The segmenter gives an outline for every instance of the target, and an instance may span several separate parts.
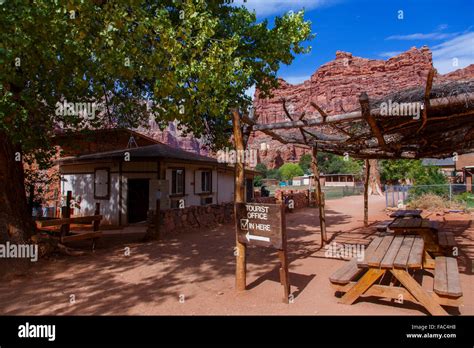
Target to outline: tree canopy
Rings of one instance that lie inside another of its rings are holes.
[[[293,177],[297,176],[301,176],[305,173],[303,171],[298,164],[294,163],[286,163],[280,167],[279,170],[282,179],[285,180],[289,180],[293,179]]]
[[[56,128],[69,129],[99,128],[110,124],[131,127],[147,124],[151,114],[162,128],[170,121],[177,119],[182,130],[204,138],[211,147],[227,146],[230,129],[230,110],[237,107],[243,109],[252,101],[244,92],[254,84],[267,96],[277,84],[276,74],[281,64],[291,64],[295,55],[310,50],[302,43],[312,37],[310,23],[304,20],[302,12],[286,14],[276,18],[271,28],[267,20],[257,23],[255,14],[243,7],[231,6],[224,1],[186,0],[139,1],[70,1],[64,2],[44,0],[28,2],[7,1],[0,5],[0,42],[0,129],[16,144],[20,144],[24,153],[34,155],[36,160],[49,159],[48,140]],[[96,117],[82,117],[75,112],[58,112],[58,103],[96,103],[100,108]]]

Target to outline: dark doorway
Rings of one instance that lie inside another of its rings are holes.
[[[134,223],[144,221],[147,219],[147,214],[149,207],[149,179],[128,179],[128,200],[127,204],[128,210],[128,223]]]
[[[253,179],[246,179],[246,202],[251,202],[253,199],[253,189],[254,191],[253,183]]]

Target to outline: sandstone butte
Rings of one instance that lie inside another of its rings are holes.
[[[288,120],[283,110],[281,99],[286,99],[288,107],[296,112],[305,110],[317,113],[309,104],[311,100],[323,109],[329,115],[352,111],[359,106],[358,99],[361,92],[367,92],[370,99],[377,99],[397,90],[425,85],[428,73],[432,66],[432,54],[427,46],[418,49],[414,47],[407,51],[387,60],[377,60],[355,57],[350,53],[338,51],[335,59],[323,65],[313,73],[309,79],[300,84],[292,85],[281,79],[279,88],[273,91],[273,97],[266,99],[259,98],[258,89],[255,93],[254,107],[259,119],[258,123],[271,123]],[[268,168],[276,168],[289,161],[297,161],[302,154],[309,150],[297,145],[285,145],[260,132],[255,132],[249,140],[249,147],[258,151],[259,156],[258,161],[266,164]],[[474,64],[459,70],[443,75],[435,74],[434,84],[467,78],[474,78]],[[266,143],[267,150],[261,151],[261,143]]]

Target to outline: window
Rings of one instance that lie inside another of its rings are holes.
[[[172,180],[171,185],[172,183],[171,192],[173,194],[184,194],[185,173],[184,169],[173,169],[172,172]]]
[[[211,192],[212,190],[212,172],[210,171],[202,171],[201,174],[201,191],[204,192]]]
[[[109,168],[96,168],[94,174],[94,198],[97,199],[107,199],[109,198],[109,194],[110,184],[109,186],[110,178],[110,173]]]

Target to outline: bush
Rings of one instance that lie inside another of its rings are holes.
[[[465,210],[466,206],[464,202],[458,201],[451,201],[441,196],[431,193],[424,193],[411,199],[408,204],[409,207],[415,209],[419,209],[433,211],[448,209]]]

